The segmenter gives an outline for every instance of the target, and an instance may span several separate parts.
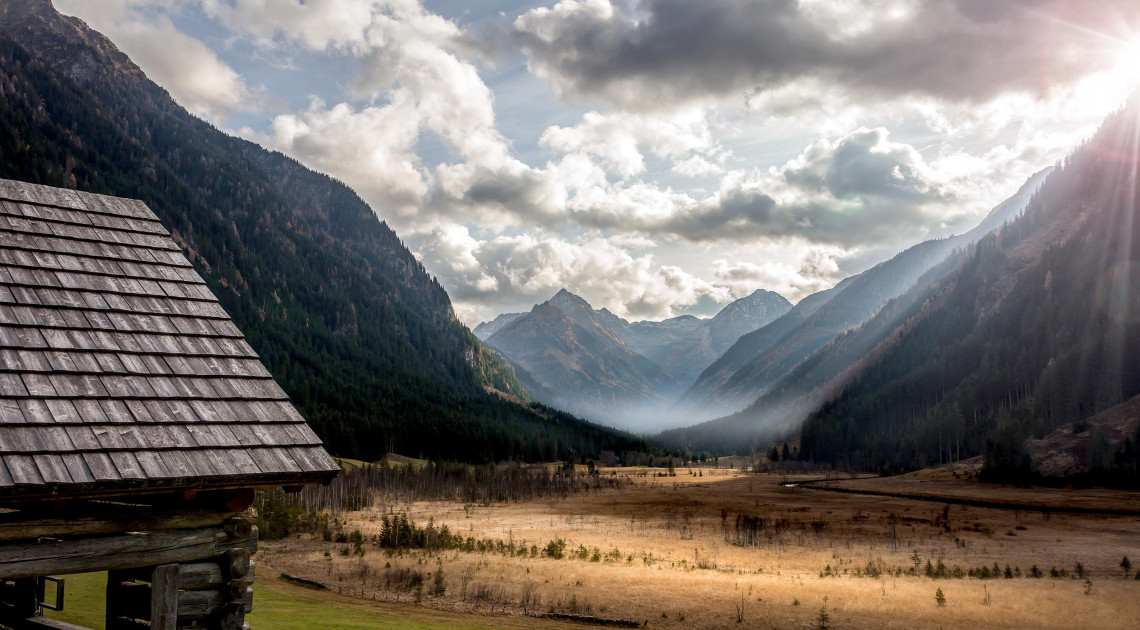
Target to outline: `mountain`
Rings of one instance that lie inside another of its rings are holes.
[[[489,322],[485,321],[477,325],[472,331],[475,336],[482,341],[484,341],[500,329],[517,319],[526,315],[526,313],[505,313],[498,316],[493,320]]]
[[[710,346],[718,358],[743,336],[762,327],[784,315],[792,308],[792,304],[784,297],[774,292],[758,289],[750,295],[730,303],[714,316],[707,326],[710,332]]]
[[[542,401],[587,417],[608,420],[617,424],[622,415],[630,412],[627,401],[656,401],[654,391],[665,376],[660,368],[631,350],[598,317],[573,317],[558,307],[553,299],[534,307],[528,315],[513,322],[490,337],[488,343],[519,365],[542,385],[553,398]]]
[[[1046,169],[1032,176],[1015,195],[993,209],[977,227],[963,235],[923,242],[860,274],[846,279],[833,288],[807,297],[784,316],[765,327],[743,337],[719,359],[707,368],[681,399],[675,412],[693,421],[707,420],[742,410],[769,391],[802,362],[843,332],[854,329],[871,319],[886,303],[910,289],[921,276],[944,260],[955,250],[969,245],[988,232],[1015,217],[1022,211],[1050,170]]]
[[[875,350],[914,314],[962,260],[963,252],[957,252],[922,276],[911,289],[883,306],[870,321],[856,329],[842,333],[800,363],[757,400],[740,412],[694,425],[663,432],[653,439],[659,445],[674,448],[685,448],[697,453],[714,454],[760,452],[797,434],[805,418],[836,393],[875,356]]]
[[[1140,271],[1140,222],[1136,220],[1140,164],[1140,97],[1137,93],[1120,112],[1109,117],[1099,131],[1050,174],[1021,216],[980,241],[943,284],[875,353],[875,357],[844,390],[807,419],[802,430],[802,457],[849,467],[889,471],[910,469],[984,455],[983,475],[996,479],[1023,479],[1037,474],[1033,451],[1026,447],[1026,437],[1044,438],[1068,426],[1075,435],[1093,418],[1140,395],[1140,293],[1136,289]],[[1100,439],[1094,468],[1118,481],[1129,478],[1137,484],[1138,442],[1117,431]]]
[[[760,288],[748,296],[729,303],[711,319],[701,319],[689,314],[657,322],[651,321],[627,322],[610,314],[611,320],[620,322],[616,327],[624,340],[634,351],[647,357],[673,374],[681,388],[689,386],[708,365],[719,357],[741,337],[773,321],[788,312],[793,307],[783,296]],[[672,398],[678,396],[684,389],[667,393]]]
[[[701,319],[688,315],[657,322],[648,321],[630,322],[605,309],[596,310],[582,298],[562,288],[553,298],[496,330],[484,340],[518,366],[520,376],[538,400],[612,425],[641,430],[658,430],[667,426],[660,421],[669,405],[703,369],[743,333],[764,325],[791,309],[787,300],[775,293],[759,290],[728,305],[713,319]]]
[[[581,454],[638,447],[637,441],[546,409],[518,405],[486,390],[524,395],[509,365],[485,347],[456,320],[448,297],[384,222],[348,187],[285,156],[226,135],[184,110],[107,39],[79,20],[59,15],[47,0],[9,0],[0,6],[0,177],[140,199],[156,212],[283,388],[333,453],[372,460],[391,450],[434,457],[478,461],[504,458],[553,459],[575,449]]]

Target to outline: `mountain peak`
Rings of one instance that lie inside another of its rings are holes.
[[[729,318],[748,318],[753,311],[761,311],[760,315],[762,319],[768,310],[780,310],[785,312],[793,306],[782,295],[761,288],[756,290],[749,295],[738,299],[725,306],[712,320],[717,321],[722,321]]]
[[[571,299],[586,302],[586,300],[580,296],[571,292],[563,286],[554,296],[552,296],[551,300],[566,299]]]
[[[565,288],[561,288],[548,302],[563,310],[572,309],[587,309],[593,311],[592,307],[587,300],[569,291]]]

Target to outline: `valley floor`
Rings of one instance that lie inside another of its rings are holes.
[[[284,572],[327,583],[329,606],[340,606],[344,597],[387,602],[413,616],[478,613],[486,627],[517,627],[523,612],[575,614],[631,620],[658,628],[728,628],[743,627],[778,628],[820,627],[845,628],[1140,628],[1140,580],[1125,577],[1119,562],[1125,554],[1140,565],[1140,516],[1063,514],[1037,509],[995,509],[886,496],[844,494],[782,485],[808,478],[750,474],[725,470],[680,468],[676,477],[658,477],[659,470],[605,469],[602,474],[628,477],[626,487],[550,500],[482,506],[441,501],[379,506],[345,515],[345,531],[360,530],[366,538],[379,533],[383,514],[406,513],[418,525],[447,525],[453,533],[497,542],[484,552],[391,552],[366,544],[360,557],[347,545],[304,536],[263,544],[258,556],[260,581]],[[1015,577],[980,579],[967,574],[996,566],[1003,575],[1007,564]],[[563,559],[549,558],[541,551],[558,538],[566,541]],[[419,604],[406,576],[416,572],[425,576]],[[1044,490],[1050,502],[1084,495],[1081,491]],[[1137,506],[1140,494],[1120,492],[1112,503]],[[442,571],[443,596],[430,595],[435,572]],[[751,547],[733,544],[738,535],[750,537]],[[938,589],[945,595],[945,606],[935,602]],[[1000,486],[987,491],[999,497]]]

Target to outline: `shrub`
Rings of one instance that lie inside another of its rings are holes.
[[[431,592],[432,596],[440,597],[444,595],[446,591],[446,588],[442,566],[439,566],[434,574]]]
[[[938,606],[942,607],[946,605],[946,598],[941,588],[937,588],[935,595],[935,598]]]
[[[567,542],[561,538],[557,538],[549,541],[542,551],[542,555],[548,557],[555,559],[561,559],[563,558]]]
[[[830,617],[826,609],[826,606],[821,606],[816,621],[816,626],[818,630],[828,630],[830,627]]]

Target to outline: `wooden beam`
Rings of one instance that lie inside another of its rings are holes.
[[[176,491],[180,494],[188,490],[199,491],[261,489],[268,490],[285,486],[328,484],[339,474],[339,470],[320,473],[284,473],[268,475],[246,476],[207,483],[188,483],[186,478],[177,478],[170,481],[156,480],[99,482],[80,484],[49,484],[9,486],[0,486],[0,504],[25,504],[31,501],[87,499],[96,497],[113,498],[131,497],[136,498],[146,495],[165,494]]]
[[[249,572],[251,564],[250,553],[247,549],[235,548],[226,552],[226,572],[228,579],[233,580],[245,577]]]
[[[233,538],[247,538],[251,533],[253,525],[247,518],[234,517],[226,520],[223,528],[225,532]]]
[[[150,603],[150,611],[151,629],[156,630],[177,630],[180,598],[179,587],[179,568],[177,564],[166,564],[155,567],[152,573],[152,581]]]
[[[215,557],[236,549],[252,553],[257,548],[257,531],[254,527],[248,539],[231,539],[221,528],[212,527],[197,529],[185,529],[135,534],[128,534],[48,542],[0,545],[0,579],[6,579],[136,568],[160,564],[192,562]]]
[[[156,531],[174,529],[191,529],[220,526],[235,515],[235,513],[214,511],[160,510],[109,505],[101,506],[94,502],[87,505],[91,508],[80,513],[76,510],[69,510],[51,515],[28,514],[22,511],[0,514],[0,542],[36,539],[42,537],[62,538],[131,532]]]
[[[89,628],[49,618],[41,617],[33,617],[15,622],[6,622],[6,624],[11,624],[15,630],[90,630]]]
[[[217,616],[228,604],[235,604],[245,612],[252,610],[253,602],[253,590],[247,587],[238,599],[230,600],[226,592],[215,589],[187,591],[179,591],[176,598],[177,604],[177,617],[181,622]],[[137,592],[128,592],[123,602],[123,616],[132,617],[146,617],[155,597],[144,584]]]
[[[221,566],[215,561],[205,561],[207,562],[179,563],[179,579],[180,589],[189,590],[195,590],[207,588],[217,588],[226,583]],[[153,566],[125,571],[123,574],[136,581],[151,582]]]

